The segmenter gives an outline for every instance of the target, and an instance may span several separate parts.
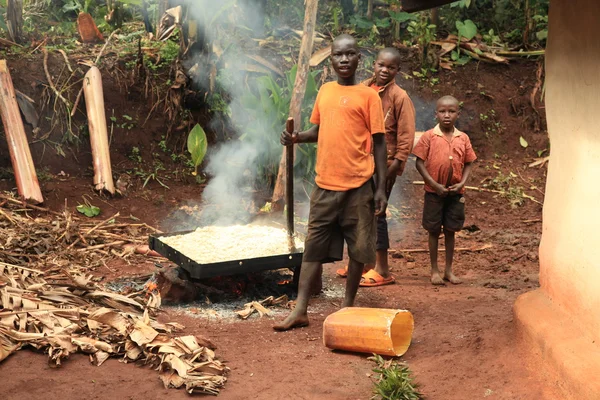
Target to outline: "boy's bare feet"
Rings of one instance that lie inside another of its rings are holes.
[[[434,285],[445,285],[444,281],[440,275],[439,272],[433,272],[431,278],[431,283]]]
[[[449,273],[445,273],[444,276],[444,280],[448,281],[453,284],[460,284],[463,282],[451,272]]]
[[[296,328],[308,326],[309,322],[308,317],[306,313],[301,313],[294,310],[288,316],[285,320],[280,323],[273,326],[273,329],[277,331],[285,331],[290,330]]]

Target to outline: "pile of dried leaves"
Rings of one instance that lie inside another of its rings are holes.
[[[216,395],[225,382],[228,368],[215,358],[215,354],[207,340],[193,336],[174,336],[173,332],[184,327],[175,323],[160,324],[153,316],[161,301],[160,295],[145,291],[136,292],[126,296],[103,290],[90,281],[90,277],[77,271],[56,267],[43,271],[8,264],[0,262],[0,362],[20,348],[29,346],[47,353],[49,357],[48,361],[51,366],[59,366],[71,353],[78,352],[89,354],[92,364],[101,365],[108,357],[120,357],[125,362],[134,362],[141,365],[150,365],[157,370],[165,386],[175,388],[185,387],[189,393],[203,393]]]
[[[25,204],[9,195],[0,194],[0,259],[17,265],[30,266],[46,269],[48,265],[67,265],[79,264],[91,268],[105,264],[107,259],[117,257],[126,258],[134,252],[124,247],[129,244],[144,244],[149,234],[157,230],[143,223],[131,223],[131,220],[119,219],[118,213],[109,218],[99,222],[73,214],[66,210],[60,213],[34,206]]]

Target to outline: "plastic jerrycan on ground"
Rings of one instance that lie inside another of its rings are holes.
[[[401,356],[407,351],[410,345],[414,328],[414,320],[412,314],[407,310],[350,307],[346,307],[328,316],[325,320],[323,326],[323,337],[324,345],[329,348],[354,352],[371,353],[390,356]]]

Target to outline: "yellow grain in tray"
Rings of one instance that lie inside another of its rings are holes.
[[[183,235],[161,237],[160,240],[192,260],[200,264],[207,264],[212,263],[256,258],[286,254],[290,254],[287,231],[283,229],[260,225],[236,225],[234,226],[213,226],[198,228],[194,231]],[[303,249],[303,241],[295,237],[295,246],[298,252]]]

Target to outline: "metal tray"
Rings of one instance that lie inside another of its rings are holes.
[[[201,279],[214,277],[248,273],[253,272],[285,268],[295,268],[300,266],[302,261],[303,252],[299,252],[258,258],[233,260],[229,261],[206,264],[200,264],[160,240],[161,237],[165,237],[179,235],[183,235],[194,231],[182,231],[172,233],[156,235],[150,235],[149,240],[149,247],[187,271],[192,279]]]

